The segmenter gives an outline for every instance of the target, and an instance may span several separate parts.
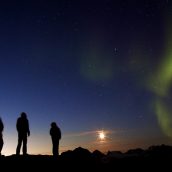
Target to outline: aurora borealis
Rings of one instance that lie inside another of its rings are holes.
[[[170,21],[170,17],[171,15],[169,11],[167,11],[169,15],[168,16],[168,21],[165,28],[166,28],[167,32],[165,34],[165,44],[164,53],[161,61],[157,68],[157,70],[152,77],[150,81],[151,88],[152,90],[155,94],[155,112],[157,116],[158,122],[163,131],[168,137],[172,137],[172,113],[170,103],[171,98],[172,78],[172,52],[171,48],[172,44],[172,39],[171,34],[172,36]]]

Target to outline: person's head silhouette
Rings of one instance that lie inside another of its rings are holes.
[[[54,122],[52,122],[51,125],[51,127],[57,127],[56,123]]]
[[[21,114],[21,118],[27,118],[27,116],[25,112],[22,112]]]

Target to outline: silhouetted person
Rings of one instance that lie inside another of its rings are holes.
[[[2,134],[4,127],[1,117],[0,119],[0,155],[1,157],[1,153],[3,146],[4,142],[3,141],[3,134]]]
[[[22,112],[20,117],[17,119],[16,128],[18,132],[18,144],[16,150],[16,155],[19,155],[20,153],[21,146],[23,143],[23,155],[27,155],[27,136],[30,136],[29,122],[27,118],[27,116],[25,112]]]
[[[55,122],[52,122],[51,124],[50,133],[52,140],[52,152],[54,157],[57,157],[59,154],[59,141],[61,138],[61,130],[60,129]]]

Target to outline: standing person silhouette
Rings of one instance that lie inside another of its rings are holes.
[[[27,136],[30,136],[29,122],[27,118],[27,116],[25,112],[22,112],[20,117],[17,119],[16,128],[18,132],[18,144],[16,150],[16,155],[19,155],[20,153],[21,146],[23,143],[23,155],[27,155]]]
[[[4,127],[4,125],[1,118],[0,119],[0,155],[1,157],[1,153],[3,146],[4,142],[3,141],[3,134],[2,134]]]
[[[60,129],[55,122],[52,122],[51,124],[50,133],[52,141],[52,152],[54,157],[57,157],[59,154],[59,141],[61,138],[61,130]]]

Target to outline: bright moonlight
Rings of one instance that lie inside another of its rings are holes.
[[[102,130],[99,134],[99,138],[100,140],[104,140],[105,138],[105,134]]]

